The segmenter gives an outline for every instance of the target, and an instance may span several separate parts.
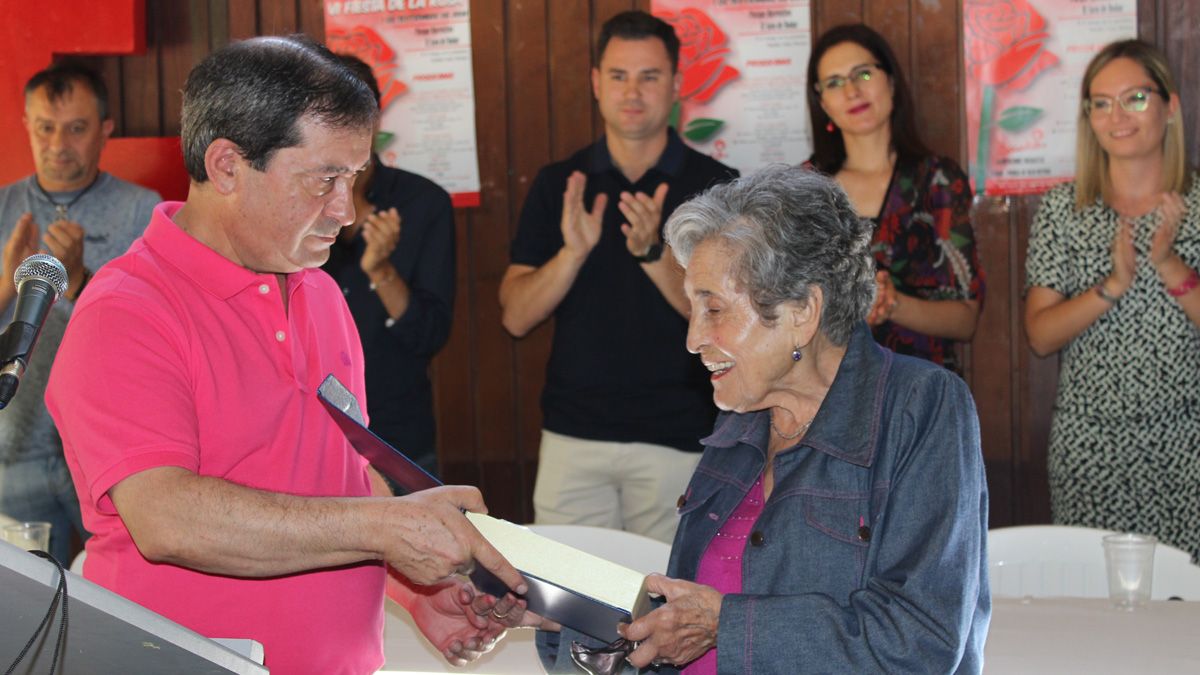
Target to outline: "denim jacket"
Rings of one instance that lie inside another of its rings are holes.
[[[719,673],[979,673],[991,611],[986,562],[987,495],[977,416],[968,387],[955,374],[927,362],[894,354],[876,345],[863,324],[854,333],[836,377],[810,429],[798,445],[776,455],[773,489],[743,553],[743,592],[723,596],[717,638]],[[769,411],[721,414],[686,492],[667,574],[674,578],[695,579],[699,561],[713,537],[764,470],[769,430]]]

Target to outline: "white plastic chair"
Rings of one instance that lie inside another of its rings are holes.
[[[77,554],[71,563],[69,570],[78,575],[82,576],[84,564],[87,556],[87,552],[85,548]]]
[[[1112,531],[1079,527],[1052,525],[1036,525],[993,529],[988,534],[989,577],[992,595],[996,597],[1108,597],[1107,582],[1102,538]],[[1152,599],[1163,600],[1174,597],[1200,601],[1200,566],[1191,564],[1187,552],[1161,543],[1156,546]]]

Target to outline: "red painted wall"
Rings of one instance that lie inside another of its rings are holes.
[[[30,2],[26,0],[0,0],[0,147],[3,151],[3,160],[0,164],[0,184],[7,184],[33,172],[34,168],[27,136],[22,121],[24,107],[23,86],[33,74],[49,65],[55,55],[76,54],[136,54],[146,50],[145,0],[56,0],[52,2]],[[122,178],[150,187],[169,199],[181,199],[186,196],[187,179],[180,154],[178,138],[119,138],[110,140],[101,159],[101,167]]]

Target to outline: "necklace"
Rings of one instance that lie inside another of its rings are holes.
[[[773,414],[769,421],[770,428],[780,437],[785,440],[793,440],[803,435],[809,428],[816,417],[812,418],[791,435],[785,434],[779,430],[773,422]]]
[[[40,184],[35,175],[34,184],[38,190],[54,207],[57,213],[59,220],[66,220],[68,213],[68,209],[76,203],[96,185],[100,176],[99,171],[91,182],[77,194],[68,201],[64,203],[57,202]]]

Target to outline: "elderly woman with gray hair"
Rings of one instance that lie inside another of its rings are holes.
[[[678,208],[666,225],[666,239],[685,272],[691,314],[687,346],[711,370],[715,401],[722,412],[680,505],[681,518],[666,576],[652,575],[647,586],[666,603],[620,630],[626,639],[640,643],[628,657],[632,665],[670,664],[657,672],[711,673],[890,672],[980,672],[990,610],[986,563],[987,496],[976,412],[965,382],[946,369],[878,347],[864,321],[874,294],[874,264],[870,254],[871,222],[858,218],[842,190],[830,179],[803,169],[776,166],[711,189]]]

